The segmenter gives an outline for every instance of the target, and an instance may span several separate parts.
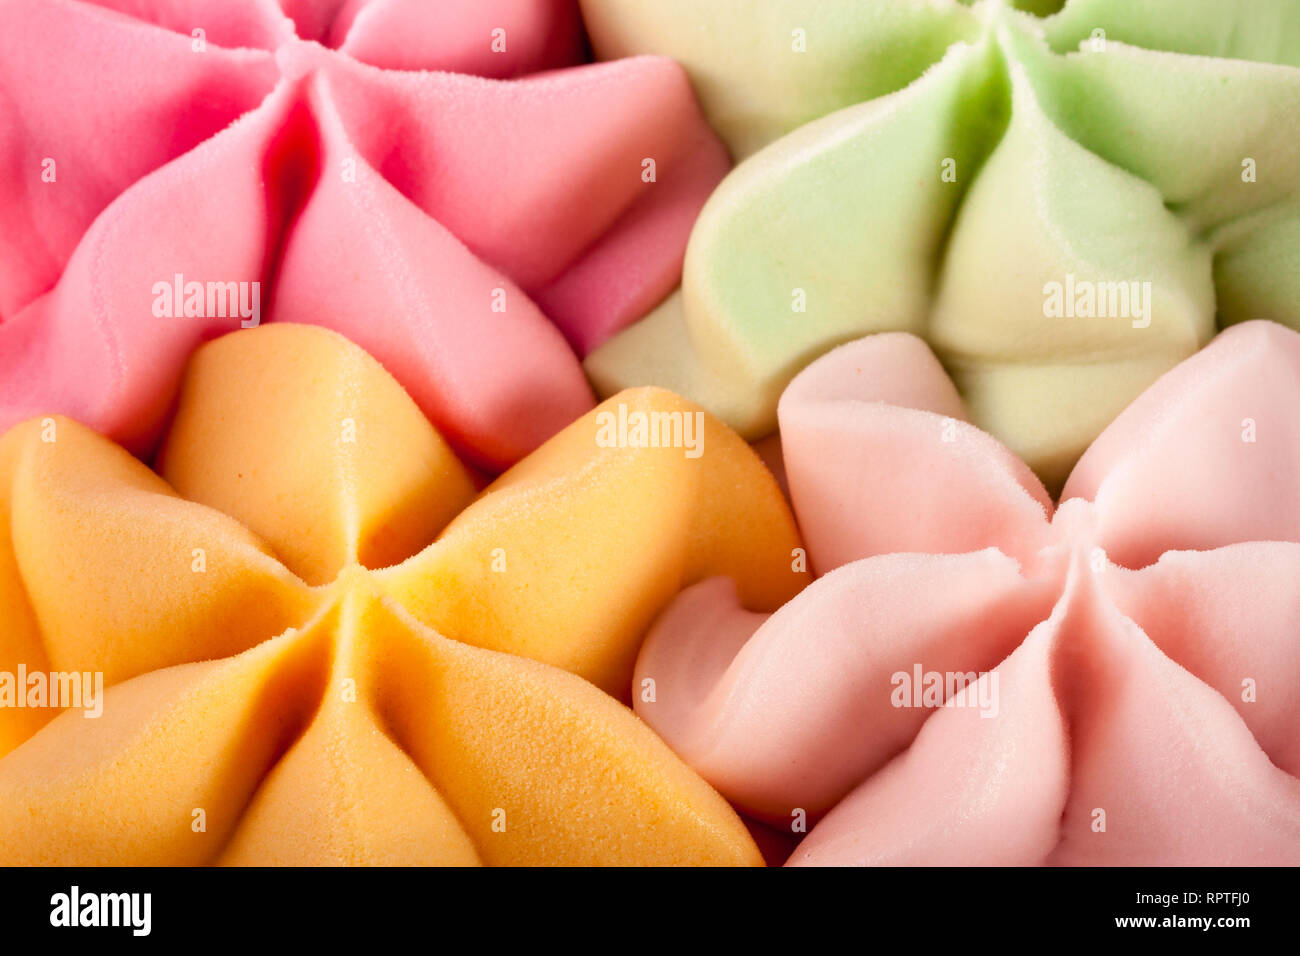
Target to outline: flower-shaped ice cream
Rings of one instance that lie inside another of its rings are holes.
[[[732,575],[753,606],[776,608],[807,578],[790,566],[799,538],[775,480],[738,435],[666,391],[628,392],[572,424],[478,495],[470,476],[410,398],[375,360],[334,332],[295,324],[274,324],[220,338],[195,352],[155,474],[119,447],[67,418],[33,419],[0,438],[0,813],[0,862],[93,864],[232,863],[755,863],[760,858],[741,821],[624,704],[638,644],[653,618],[681,587],[710,575]],[[639,440],[640,420],[672,422],[689,441],[679,448]]]
[[[811,864],[1300,864],[1300,477],[1300,335],[1272,322],[1238,324],[1156,382],[1098,438],[1071,474],[1058,509],[1024,462],[966,421],[959,394],[920,338],[889,332],[840,347],[803,370],[782,396],[779,419],[790,490],[818,580],[770,617],[743,611],[725,581],[706,581],[684,592],[656,624],[639,657],[636,679],[655,681],[656,700],[637,703],[638,712],[735,805],[757,816],[795,826],[819,818],[791,860]]]
[[[457,450],[492,468],[510,464],[592,406],[591,394],[570,343],[581,351],[643,314],[677,284],[689,225],[728,165],[725,149],[708,129],[680,66],[656,56],[550,71],[573,60],[583,44],[573,5],[565,0],[457,0],[453,2],[294,0],[167,0],[0,0],[0,316],[0,429],[32,416],[63,411],[141,454],[156,441],[189,353],[203,340],[264,321],[308,322],[343,332],[385,364]],[[540,68],[539,75],[502,81],[447,70],[511,76]]]
[[[652,51],[674,55],[687,66],[713,123],[739,156],[771,143],[739,165],[710,198],[690,237],[680,294],[590,355],[586,366],[601,392],[650,381],[694,398],[751,436],[773,429],[779,393],[805,363],[835,345],[880,330],[905,330],[924,337],[949,370],[975,422],[1008,445],[1055,491],[1090,441],[1153,380],[1207,341],[1218,325],[1265,317],[1300,328],[1300,8],[1291,0],[1228,4],[1212,0],[1072,0],[1043,20],[1000,0],[978,3],[839,0],[809,5],[789,0],[702,4],[588,0],[584,7],[596,48],[603,56]]]

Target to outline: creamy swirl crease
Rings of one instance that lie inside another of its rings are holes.
[[[804,365],[836,345],[875,331],[907,331],[924,338],[949,370],[975,422],[1025,460],[1055,493],[1090,442],[1145,388],[1228,324],[1264,317],[1300,329],[1300,10],[1288,0],[1237,5],[1205,0],[1072,0],[1043,20],[1004,3],[904,2],[633,3],[626,0],[585,0],[584,11],[600,55],[658,52],[684,62],[710,120],[741,162],[709,199],[691,233],[680,291],[587,357],[586,368],[601,393],[652,381],[695,399],[753,438],[775,429],[780,392]],[[1089,290],[1065,307],[1051,306],[1049,288]]]
[[[1300,864],[1300,657],[1296,626],[1300,597],[1300,335],[1271,322],[1236,325],[1148,388],[1087,450],[1066,484],[1060,507],[1009,449],[968,423],[954,388],[923,341],[906,333],[887,333],[842,346],[810,365],[785,391],[780,409],[784,458],[792,497],[817,580],[773,615],[742,610],[726,580],[705,581],[684,592],[657,622],[638,659],[636,681],[654,680],[658,697],[635,707],[687,761],[743,811],[786,827],[803,812],[817,822],[790,861],[805,864]],[[896,692],[916,672],[967,676],[926,707]]]

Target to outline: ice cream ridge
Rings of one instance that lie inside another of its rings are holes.
[[[512,464],[594,404],[578,357],[645,313],[676,286],[691,222],[730,164],[724,146],[707,126],[681,66],[654,55],[591,65],[575,3],[478,0],[472,2],[194,0],[5,0],[0,52],[0,137],[7,159],[0,171],[0,430],[33,416],[63,412],[141,455],[157,441],[186,361],[196,346],[235,327],[282,320],[339,330],[382,361],[459,454],[495,471]]]
[[[776,480],[744,441],[699,408],[661,389],[629,390],[581,417],[483,490],[413,400],[375,359],[334,331],[284,322],[233,332],[199,348],[189,365],[155,470],[69,417],[43,416],[15,426],[0,442],[0,673],[30,675],[0,713],[0,864],[760,864],[759,852],[737,813],[628,708],[635,654],[653,619],[684,586],[722,574],[752,607],[772,611],[797,593],[809,576],[794,569],[800,538]]]
[[[805,834],[788,861],[796,865],[1300,865],[1300,422],[1300,333],[1258,320],[1233,326],[1149,387],[1084,453],[1056,504],[1023,460],[973,423],[957,391],[928,345],[909,333],[883,333],[841,346],[811,364],[784,390],[779,409],[785,470],[816,580],[775,614],[754,613],[726,578],[702,582],[684,591],[655,624],[637,660],[636,682],[654,681],[658,695],[635,708],[697,770],[744,813]]]
[[[774,429],[780,392],[803,366],[832,347],[874,331],[907,331],[924,339],[949,371],[974,423],[1007,445],[1056,493],[1089,443],[1146,387],[1209,340],[1216,328],[1262,317],[1300,329],[1300,8],[1292,0],[1222,3],[1217,0],[1069,0],[1065,2],[842,0],[803,2],[583,0],[583,12],[598,56],[661,53],[684,63],[711,123],[740,162],[707,202],[690,236],[681,288],[643,321],[623,330],[585,359],[600,392],[653,382],[693,398],[752,438]]]

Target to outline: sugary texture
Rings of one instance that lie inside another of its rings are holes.
[[[269,325],[261,335],[230,335],[199,350],[190,364],[168,440],[159,459],[158,472],[180,495],[231,515],[270,545],[289,569],[311,585],[327,584],[349,560],[375,568],[398,562],[426,545],[475,495],[473,481],[432,426],[373,358],[358,349],[340,349],[336,335],[304,326]],[[334,442],[322,442],[320,429],[302,429],[303,421],[338,422]]]
[[[999,0],[976,3],[835,0],[810,6],[790,0],[709,3],[583,0],[597,54],[664,53],[684,62],[712,123],[742,162],[711,196],[690,236],[680,291],[589,356],[585,366],[601,394],[650,381],[698,400],[749,437],[772,431],[780,392],[801,368],[828,349],[872,331],[900,330],[924,337],[951,374],[975,424],[1004,443],[1056,492],[1085,448],[1147,386],[1209,339],[1216,327],[1262,317],[1300,328],[1300,9],[1290,0],[1265,0],[1245,6],[1206,0],[1072,0],[1043,20]]]
[[[871,336],[836,349],[804,369],[781,397],[781,434],[790,491],[818,580],[771,616],[741,605],[729,580],[707,580],[683,592],[656,623],[639,656],[635,681],[655,681],[656,700],[635,702],[638,713],[742,811],[788,829],[805,815],[815,824],[791,857],[792,864],[1050,864],[1163,865],[1300,864],[1300,638],[1300,423],[1300,335],[1272,322],[1235,325],[1148,388],[1096,441],[1073,472],[1059,508],[1009,450],[967,422],[950,383],[922,340],[901,332]]]
[[[722,574],[755,610],[773,610],[796,594],[809,575],[794,568],[801,540],[777,483],[744,441],[679,397],[655,388],[623,393],[572,424],[475,497],[473,478],[395,380],[357,346],[325,329],[285,323],[235,333],[200,347],[189,366],[156,473],[116,445],[66,417],[48,416],[11,429],[0,445],[0,672],[101,672],[107,690],[97,719],[86,701],[0,709],[0,864],[309,864],[313,863],[758,864],[762,860],[742,821],[627,708],[633,662],[645,629],[681,588]],[[688,447],[608,439],[607,418],[641,414],[697,423]]]
[[[0,94],[10,105],[0,115],[0,319],[0,429],[50,411],[69,414],[139,454],[153,450],[189,355],[204,340],[263,321],[307,322],[343,332],[383,363],[459,453],[495,471],[513,463],[593,405],[577,356],[649,310],[678,283],[686,237],[699,208],[729,166],[725,150],[705,123],[681,67],[657,56],[565,69],[584,49],[575,6],[565,0],[501,0],[428,4],[395,0],[360,2],[241,0],[201,3],[68,0],[5,0],[0,8]]]
[[[917,78],[955,42],[974,38],[979,25],[967,9],[955,2],[805,2],[801,0],[774,0],[697,3],[692,0],[661,0],[652,4],[632,0],[581,0],[582,12],[594,50],[601,59],[614,59],[652,52],[672,57],[685,67],[709,121],[738,161],[800,126],[842,108],[896,91]],[[796,30],[803,30],[809,53],[795,54]]]

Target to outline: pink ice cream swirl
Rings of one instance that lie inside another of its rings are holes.
[[[806,368],[784,392],[778,411],[789,487],[817,581],[771,616],[747,612],[726,580],[707,580],[681,595],[659,620],[641,653],[634,686],[655,686],[636,709],[679,753],[745,813],[797,832],[806,817],[808,832],[788,862],[798,865],[948,864],[1183,865],[1300,864],[1300,335],[1270,322],[1249,322],[1232,328],[1155,383],[1102,434],[1074,469],[1057,508],[1028,467],[994,439],[968,424],[956,390],[923,341],[903,333],[872,336],[843,346]]]
[[[687,236],[699,208],[730,165],[725,149],[703,120],[683,69],[669,59],[646,56],[587,66],[581,23],[573,0],[0,0],[0,424],[0,431],[35,414],[65,413],[147,455],[165,424],[183,367],[201,342],[266,320],[316,324],[341,332],[379,359],[464,456],[493,470],[513,463],[594,404],[578,356],[647,312],[678,284]]]

